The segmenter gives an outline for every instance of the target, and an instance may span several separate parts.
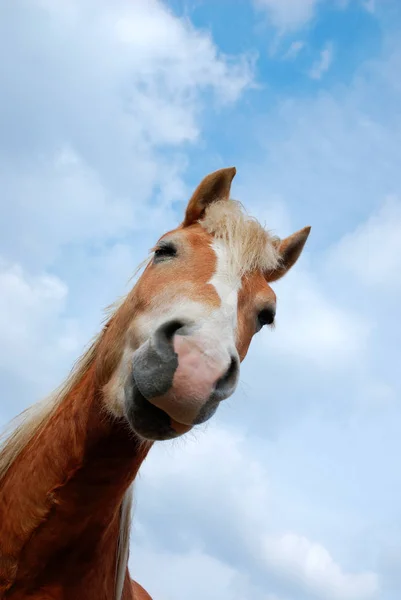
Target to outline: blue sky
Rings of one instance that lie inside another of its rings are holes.
[[[129,289],[129,278],[159,236],[180,221],[189,194],[205,174],[222,166],[237,166],[232,193],[255,216],[282,237],[310,223],[313,229],[304,254],[290,275],[275,285],[278,301],[277,330],[258,335],[243,366],[240,387],[210,423],[178,441],[156,445],[144,465],[137,485],[131,557],[132,573],[159,600],[395,600],[401,597],[401,476],[397,458],[401,452],[400,326],[401,278],[401,39],[401,6],[397,0],[253,0],[187,1],[16,0],[0,5],[0,167],[0,375],[2,383],[1,425],[59,383],[100,325],[104,308]]]

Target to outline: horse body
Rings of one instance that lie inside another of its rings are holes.
[[[309,233],[309,227],[283,240],[273,239],[256,222],[246,219],[228,196],[235,169],[222,169],[205,178],[190,199],[182,225],[160,239],[144,272],[134,288],[108,321],[102,332],[82,358],[64,385],[46,402],[33,407],[22,415],[22,421],[0,447],[0,599],[17,600],[151,600],[149,594],[130,578],[127,566],[132,484],[154,441],[175,438],[211,417],[221,401],[230,396],[237,385],[240,362],[244,359],[253,335],[274,320],[276,296],[268,284],[284,275],[298,259]]]

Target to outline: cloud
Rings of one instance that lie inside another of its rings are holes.
[[[104,242],[108,239],[126,235],[140,228],[156,226],[166,217],[173,202],[182,199],[186,190],[181,179],[187,163],[181,155],[181,147],[199,140],[201,120],[207,106],[222,106],[236,101],[252,81],[252,64],[246,56],[230,57],[221,54],[208,34],[199,32],[187,21],[176,18],[163,3],[153,1],[85,2],[55,3],[31,0],[22,10],[17,1],[10,9],[0,9],[0,48],[3,54],[13,58],[1,72],[0,126],[3,132],[0,142],[0,156],[5,167],[0,175],[2,198],[9,217],[0,224],[3,249],[10,259],[20,260],[29,254],[32,265],[43,267],[52,264],[66,243]],[[17,47],[16,38],[9,35],[16,17],[21,37]],[[9,218],[21,232],[17,241],[6,224]]]
[[[363,0],[362,3],[363,7],[369,12],[373,14],[375,12],[376,8],[376,4],[375,0]]]
[[[296,533],[276,533],[277,525],[272,517],[272,507],[276,501],[268,472],[254,451],[250,454],[250,447],[242,433],[230,431],[213,423],[202,436],[202,440],[190,439],[178,444],[164,444],[155,447],[151,456],[141,470],[141,485],[137,493],[136,519],[132,539],[132,565],[133,571],[144,550],[154,564],[160,561],[162,573],[167,568],[174,571],[181,557],[185,557],[187,579],[171,578],[169,588],[175,600],[184,600],[191,589],[191,596],[196,600],[203,598],[211,577],[197,585],[201,563],[208,566],[216,578],[216,592],[211,589],[207,596],[223,600],[235,598],[265,598],[265,593],[289,598],[300,592],[325,600],[366,600],[376,597],[378,589],[377,575],[373,573],[346,573],[324,546]],[[163,574],[160,583],[153,582],[152,571],[145,565],[143,583],[155,594],[163,584]],[[247,577],[250,567],[253,574],[251,579]],[[199,478],[199,473],[204,473],[205,477]],[[188,580],[193,582],[188,588]]]
[[[328,71],[332,63],[334,54],[333,51],[333,43],[328,42],[320,53],[319,59],[315,61],[310,70],[309,73],[310,78],[320,80],[324,74]]]
[[[349,85],[333,84],[329,90],[321,91],[308,98],[302,97],[284,99],[275,112],[255,118],[254,125],[249,125],[249,134],[253,141],[252,152],[241,166],[241,197],[246,205],[255,197],[259,203],[268,206],[272,199],[276,206],[282,203],[290,215],[293,230],[308,224],[313,225],[307,248],[312,252],[316,249],[323,250],[354,229],[374,212],[386,196],[399,196],[401,188],[401,172],[399,168],[398,149],[401,144],[401,127],[395,109],[400,100],[398,77],[401,61],[399,45],[389,42],[387,54],[380,60],[372,60],[362,65]],[[277,231],[280,235],[289,234],[291,230]],[[277,228],[273,220],[266,225]]]
[[[278,352],[284,358],[300,361],[323,370],[335,370],[353,365],[356,360],[361,360],[369,337],[369,325],[362,317],[330,299],[320,281],[313,277],[306,271],[299,268],[275,287],[279,296],[277,326],[279,330],[278,335],[265,336],[264,341],[269,348],[270,352]]]
[[[359,600],[371,598],[376,598],[379,590],[377,575],[373,573],[351,574],[343,573],[339,565],[335,563],[326,549],[320,544],[311,541],[303,536],[292,533],[286,533],[279,536],[269,536],[263,540],[264,559],[273,564],[276,569],[284,573],[290,578],[302,584],[313,593],[326,600]]]
[[[305,46],[305,42],[301,41],[302,40],[298,40],[291,43],[288,49],[283,56],[283,60],[294,60]]]
[[[41,159],[34,159],[24,166],[14,165],[0,175],[6,201],[7,219],[0,224],[3,252],[11,259],[23,260],[30,266],[48,267],[65,254],[67,245],[102,244],[111,239],[122,239],[145,227],[151,231],[174,219],[170,210],[170,203],[183,195],[184,187],[179,175],[181,165],[173,159],[170,164],[156,163],[147,171],[148,158],[140,157],[135,168],[142,169],[135,186],[137,202],[132,199],[132,190],[116,190],[115,186],[104,183],[99,171],[88,163],[70,147],[65,146]],[[163,194],[155,198],[156,205],[149,205],[150,194],[155,185],[163,187]],[[17,238],[7,224],[10,219],[20,234]]]
[[[255,7],[266,12],[273,25],[282,30],[294,30],[302,28],[305,24],[313,18],[319,0],[254,0]]]
[[[385,198],[381,205],[366,221],[362,223],[352,232],[343,237],[331,251],[329,260],[331,268],[340,269],[361,284],[373,290],[393,289],[401,290],[401,200],[393,195]]]
[[[157,552],[150,547],[141,547],[140,551],[136,552],[131,571],[134,578],[137,572],[141,572],[141,581],[144,586],[147,580],[147,589],[153,597],[168,600],[177,600],[191,598],[198,600],[205,598],[213,600],[234,599],[235,595],[229,596],[235,593],[233,583],[236,579],[236,571],[224,563],[202,551],[194,549],[188,552],[171,553],[165,550]],[[158,577],[154,577],[155,564],[157,565]]]
[[[65,376],[63,365],[74,359],[80,350],[83,343],[77,321],[65,316],[65,312],[68,289],[65,283],[57,277],[45,273],[37,276],[30,276],[19,264],[10,264],[0,260],[0,367],[3,377],[13,377],[24,382],[32,402],[35,396],[49,390],[48,386],[58,384],[57,377]],[[18,413],[18,408],[13,405],[13,410]],[[24,396],[18,400],[23,403]]]
[[[168,600],[180,600],[190,598],[194,600],[203,600],[207,598],[211,600],[242,600],[246,599],[259,600],[291,600],[287,597],[267,592],[254,585],[251,577],[247,574],[239,572],[222,561],[211,556],[204,550],[192,550],[188,552],[171,553],[165,550],[158,552],[151,547],[144,545],[135,554],[131,571],[135,578],[135,573],[141,573],[141,582],[147,581],[147,588],[153,597]],[[157,567],[158,577],[154,577],[155,564]]]

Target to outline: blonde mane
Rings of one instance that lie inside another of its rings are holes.
[[[40,432],[43,427],[63,400],[84,375],[87,371],[94,360],[101,336],[103,331],[93,342],[89,348],[75,364],[69,375],[63,384],[48,396],[24,410],[10,422],[0,437],[0,483],[11,466],[18,456],[30,442],[36,434]]]
[[[279,265],[280,257],[276,242],[280,239],[273,236],[254,218],[248,215],[240,202],[232,200],[220,200],[211,204],[206,208],[204,216],[199,222],[205,230],[217,239],[221,239],[228,245],[231,262],[237,273],[241,276],[249,272],[259,270],[263,272],[273,270]]]

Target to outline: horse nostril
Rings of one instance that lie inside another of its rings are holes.
[[[234,389],[237,382],[239,371],[239,367],[238,358],[232,356],[230,364],[226,372],[217,382],[215,386],[214,394],[222,399],[223,399],[231,395]]]
[[[161,326],[159,330],[158,329],[158,334],[164,336],[164,338],[170,341],[172,340],[174,336],[177,331],[185,326],[185,323],[177,319],[168,322]]]
[[[160,326],[155,333],[154,337],[155,341],[155,344],[159,351],[171,351],[173,343],[173,339],[176,332],[185,326],[185,323],[177,319],[166,322]]]

